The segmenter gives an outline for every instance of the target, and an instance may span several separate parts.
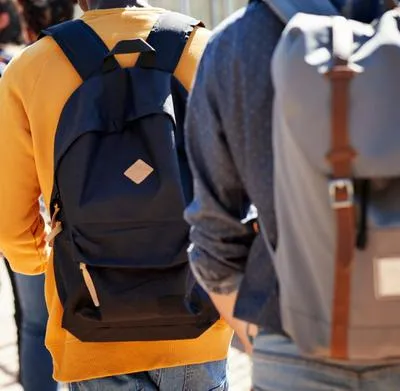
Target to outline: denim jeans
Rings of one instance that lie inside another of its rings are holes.
[[[228,390],[226,368],[226,360],[196,365],[181,366],[173,368],[161,369],[151,371],[98,379],[69,384],[69,391],[224,391]]]
[[[8,261],[4,259],[9,278],[11,285],[12,291],[14,298],[14,318],[15,324],[17,331],[17,338],[18,356],[21,357],[21,325],[22,317],[19,297],[16,284],[16,279],[15,274],[10,265]],[[17,375],[18,382],[21,382],[20,370]],[[1,280],[0,282],[0,289],[1,287]]]
[[[45,303],[44,292],[44,275],[34,276],[27,276],[15,273],[16,286],[19,298],[22,313],[21,336],[21,350],[20,354],[21,376],[21,381],[25,391],[57,391],[57,383],[53,380],[52,375],[53,368],[51,356],[44,344],[45,334],[48,315]]]
[[[282,336],[262,334],[254,340],[253,377],[254,391],[396,391],[400,390],[400,365],[375,366],[343,366],[331,364],[318,360],[307,359],[300,356],[295,345],[288,339]]]

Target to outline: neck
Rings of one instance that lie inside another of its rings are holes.
[[[91,10],[100,9],[121,8],[130,7],[147,7],[149,6],[145,0],[92,0],[91,2],[90,0],[90,5],[89,9]]]

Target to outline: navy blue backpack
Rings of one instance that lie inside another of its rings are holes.
[[[57,129],[54,150],[54,186],[51,199],[52,231],[48,238],[54,248],[54,266],[57,289],[64,311],[62,326],[82,341],[100,342],[115,341],[143,341],[189,339],[198,337],[215,323],[219,317],[209,298],[195,281],[190,271],[187,254],[189,227],[183,219],[183,211],[192,197],[192,181],[184,149],[183,124],[187,93],[173,75],[190,34],[199,22],[179,14],[167,13],[160,17],[146,41],[139,40],[120,41],[111,52],[94,31],[82,21],[66,22],[43,32],[55,40],[84,81],[68,100],[62,112]],[[141,53],[135,67],[122,69],[115,58],[116,54]]]

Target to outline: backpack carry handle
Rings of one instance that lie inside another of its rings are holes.
[[[123,40],[117,43],[113,49],[106,55],[104,59],[104,63],[102,69],[103,73],[109,72],[114,70],[118,68],[119,64],[115,58],[115,55],[126,54],[140,53],[146,56],[146,60],[150,62],[155,62],[155,54],[156,52],[154,48],[142,39],[135,39],[133,40]]]

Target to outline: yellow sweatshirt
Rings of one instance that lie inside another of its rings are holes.
[[[220,321],[198,339],[178,341],[106,343],[82,343],[61,327],[62,308],[55,286],[53,263],[44,239],[44,224],[39,214],[38,197],[42,192],[48,206],[53,185],[53,151],[56,128],[62,110],[68,98],[81,83],[81,79],[53,40],[47,37],[28,48],[11,62],[0,83],[0,246],[14,270],[26,274],[46,273],[46,300],[49,312],[49,320],[46,338],[46,344],[52,355],[54,363],[54,376],[56,380],[70,382],[182,365],[201,363],[222,359],[226,357],[232,333],[225,323]],[[84,14],[83,20],[95,30],[111,49],[119,40],[138,38],[146,39],[154,23],[164,10],[156,8],[128,8],[90,11]],[[197,28],[190,38],[175,74],[188,90],[191,86],[197,65],[210,33],[205,28]],[[123,67],[134,65],[138,54],[118,56],[118,59]]]

